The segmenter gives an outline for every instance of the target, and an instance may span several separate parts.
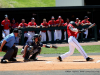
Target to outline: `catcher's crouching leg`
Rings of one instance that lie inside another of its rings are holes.
[[[40,55],[41,49],[41,47],[37,48],[38,51],[31,56],[30,59],[36,61],[38,59],[36,58],[39,53]],[[36,49],[35,48],[35,50],[36,50]]]
[[[30,52],[28,51],[27,50],[25,57],[24,58],[24,62],[29,61]]]

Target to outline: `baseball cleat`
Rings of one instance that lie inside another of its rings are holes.
[[[27,59],[23,58],[25,59],[22,61],[27,62],[31,60]]]
[[[62,58],[59,56],[56,58],[60,61],[62,61]]]
[[[8,62],[4,59],[1,59],[1,63],[6,63]]]
[[[88,57],[87,56],[86,61],[93,61],[95,59]]]

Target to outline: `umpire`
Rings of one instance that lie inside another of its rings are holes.
[[[0,42],[0,52],[3,52],[1,51],[5,52],[6,52],[6,53],[1,60],[1,63],[7,63],[6,59],[9,61],[18,61],[15,59],[18,51],[18,48],[14,45],[16,44],[14,44],[18,35],[18,29],[14,29],[13,31],[14,32],[8,35],[2,40]]]

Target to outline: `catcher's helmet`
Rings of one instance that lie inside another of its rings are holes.
[[[70,25],[71,23],[75,28],[77,26],[75,22],[74,21],[70,21]]]
[[[35,40],[35,38],[39,37],[39,34],[35,34],[33,37],[33,40]]]
[[[41,35],[40,34],[36,34],[34,35],[32,40],[36,40],[34,39],[38,37],[38,40],[40,43],[41,39]]]

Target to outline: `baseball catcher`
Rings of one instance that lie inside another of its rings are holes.
[[[56,50],[57,46],[55,45],[46,45],[48,44],[45,45],[40,42],[41,40],[41,35],[39,34],[35,34],[32,40],[26,43],[26,44],[22,50],[21,53],[23,54],[24,62],[34,60],[32,61],[37,60],[37,58],[36,60],[37,55],[41,53],[41,47],[51,48],[55,48]],[[30,55],[31,55],[31,56],[30,57]]]

